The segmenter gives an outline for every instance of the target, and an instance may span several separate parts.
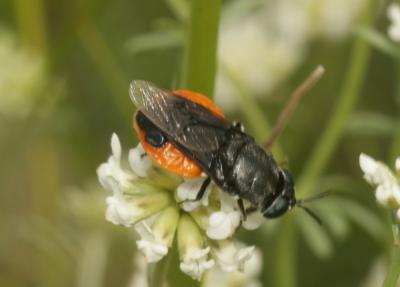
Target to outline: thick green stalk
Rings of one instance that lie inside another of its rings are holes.
[[[392,212],[391,220],[392,226],[393,241],[393,245],[391,249],[391,256],[389,268],[384,281],[383,286],[384,287],[394,287],[398,286],[397,284],[400,273],[400,231],[398,221],[395,212]]]
[[[298,281],[296,267],[297,266],[296,261],[297,256],[296,245],[296,231],[294,227],[292,215],[287,215],[281,224],[277,239],[276,268],[276,286],[281,287],[295,287]]]
[[[184,58],[183,63],[181,88],[189,89],[203,93],[211,98],[213,97],[216,70],[217,48],[217,41],[219,22],[221,0],[192,0],[191,13],[186,36],[186,45],[184,48]],[[169,256],[153,266],[149,279],[149,286],[156,287],[164,286],[166,275],[168,272],[168,264],[169,260]]]
[[[181,88],[189,89],[203,93],[212,98],[214,91],[215,78],[217,63],[217,45],[221,0],[191,0],[191,13],[187,29],[186,40],[186,46],[184,51],[184,55],[182,71],[181,84]]]
[[[297,186],[298,193],[303,197],[313,192],[314,186],[317,179],[327,165],[335,150],[343,133],[347,121],[350,114],[355,107],[360,95],[363,82],[367,69],[370,52],[370,48],[367,42],[363,39],[357,37],[354,41],[350,59],[350,64],[344,79],[345,79],[336,104],[331,117],[322,135],[318,141],[315,148],[304,169],[304,171],[298,181]],[[376,1],[370,0],[365,9],[362,19],[361,25],[367,27],[371,25],[374,19],[374,5]]]

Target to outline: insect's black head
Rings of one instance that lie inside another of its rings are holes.
[[[293,177],[291,175],[286,169],[280,169],[278,183],[275,192],[276,196],[265,203],[262,211],[265,218],[274,218],[278,217],[282,215],[287,211],[296,205],[296,202]]]

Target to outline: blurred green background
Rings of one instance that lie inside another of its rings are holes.
[[[183,0],[113,1],[91,0],[0,0],[0,286],[128,286],[134,271],[135,234],[130,229],[113,226],[104,219],[106,194],[97,183],[95,169],[110,153],[109,142],[112,132],[118,133],[125,151],[138,142],[130,123],[134,109],[127,92],[130,79],[145,79],[167,89],[178,87],[189,4]],[[343,124],[331,141],[333,151],[312,179],[312,190],[303,193],[334,190],[343,195],[312,204],[327,225],[322,228],[305,218],[301,211],[293,211],[286,219],[267,222],[257,231],[241,231],[241,239],[262,249],[264,265],[261,278],[262,286],[287,286],[283,278],[295,269],[297,286],[378,286],[385,274],[386,259],[392,241],[386,213],[375,204],[372,187],[364,183],[358,164],[359,153],[364,152],[393,166],[394,158],[400,154],[399,113],[400,98],[399,71],[400,47],[388,39],[386,32],[389,22],[385,13],[389,1],[345,0],[223,0],[219,38],[219,64],[215,97],[230,119],[243,121],[248,131],[261,141],[267,137],[267,123],[273,123],[294,88],[320,63],[326,68],[325,76],[299,106],[279,141],[280,147],[284,152],[277,156],[277,161],[286,162],[296,179],[302,173],[336,109],[340,97],[349,98],[348,110],[342,109]],[[198,284],[180,273],[177,262],[169,269],[170,286],[194,286]],[[373,15],[369,22],[362,16],[366,13]],[[296,224],[284,222],[288,218]]]

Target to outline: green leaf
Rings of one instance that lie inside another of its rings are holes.
[[[343,198],[332,199],[336,202],[336,205],[341,207],[341,209],[352,221],[358,225],[364,230],[371,236],[377,240],[377,241],[384,242],[386,233],[384,227],[385,225],[380,218],[369,209],[358,203],[352,200]]]
[[[389,40],[386,36],[377,31],[373,29],[369,29],[364,27],[357,27],[355,30],[355,34],[360,37],[367,41],[371,46],[393,58],[400,59],[400,48]]]
[[[173,48],[182,46],[183,40],[183,32],[178,30],[169,30],[165,31],[156,31],[134,37],[127,42],[125,46],[128,51],[132,53],[138,53],[146,51]]]
[[[338,206],[327,200],[327,201],[319,203],[318,206],[317,213],[320,217],[322,221],[323,226],[328,228],[331,232],[334,237],[340,240],[344,239],[348,236],[350,229],[350,224],[348,218],[343,213]]]
[[[313,253],[318,257],[322,259],[328,258],[332,253],[333,249],[333,245],[331,240],[325,228],[321,226],[310,217],[306,213],[300,214],[300,210],[296,219],[297,225],[305,241],[309,246]]]
[[[174,14],[176,18],[178,18],[180,21],[185,22],[188,20],[190,11],[190,6],[187,0],[166,0],[166,2]]]
[[[384,114],[373,112],[357,112],[352,115],[349,119],[345,132],[350,135],[360,136],[364,135],[387,136],[392,136],[397,129],[397,123],[394,118]]]

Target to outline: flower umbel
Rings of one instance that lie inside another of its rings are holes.
[[[360,167],[364,173],[364,177],[368,183],[372,184],[376,187],[375,194],[377,200],[382,206],[393,209],[397,209],[397,216],[400,220],[400,185],[399,181],[397,177],[384,163],[377,161],[371,157],[365,154],[361,154],[359,159]],[[400,171],[400,158],[397,157],[395,167],[396,165],[396,172],[399,173]]]
[[[394,3],[390,4],[387,10],[387,15],[389,19],[391,22],[390,26],[388,28],[388,32],[387,30],[390,39],[396,42],[400,42],[400,8],[399,4],[392,2]]]
[[[205,178],[201,177],[193,179],[180,179],[154,166],[141,145],[130,150],[127,157],[130,169],[125,167],[122,154],[121,144],[117,135],[113,134],[111,140],[111,146],[112,154],[106,163],[101,164],[97,170],[99,181],[105,190],[112,194],[106,198],[107,207],[106,214],[106,219],[114,224],[134,228],[141,238],[135,243],[148,263],[157,262],[167,255],[169,250],[172,246],[176,234],[180,261],[180,269],[196,280],[200,280],[206,271],[218,267],[223,272],[240,272],[244,270],[246,262],[252,259],[254,247],[247,247],[240,243],[231,240],[241,221],[241,215],[235,200],[226,193],[218,190],[215,186],[209,185],[202,199],[193,202]],[[262,223],[260,216],[250,214],[244,226],[249,229],[255,229]]]

